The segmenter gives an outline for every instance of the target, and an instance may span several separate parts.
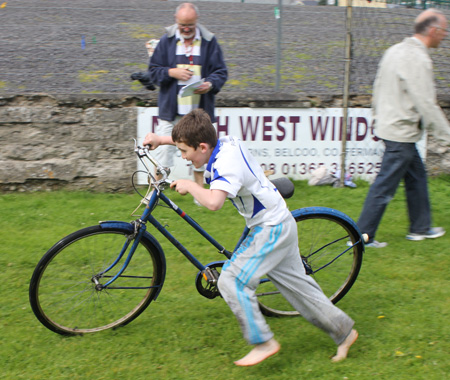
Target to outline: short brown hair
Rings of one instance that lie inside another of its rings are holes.
[[[206,143],[213,147],[215,147],[217,143],[217,134],[211,122],[209,115],[203,109],[195,109],[184,116],[174,127],[172,131],[172,140],[176,143],[183,143],[195,149],[202,143]]]

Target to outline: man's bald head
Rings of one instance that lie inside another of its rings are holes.
[[[425,35],[431,26],[438,26],[446,20],[445,15],[440,11],[436,9],[431,8],[419,14],[415,20],[414,28],[415,30],[415,34],[420,34]]]
[[[448,25],[447,20],[444,14],[440,11],[436,9],[431,8],[425,11],[424,11],[418,15],[415,21],[414,28],[414,36],[422,41],[426,46],[430,48],[434,48],[438,47],[441,42],[447,34],[447,29]]]
[[[183,39],[188,41],[193,39],[195,37],[197,20],[198,20],[198,9],[194,4],[190,3],[183,3],[177,7],[175,15],[175,20],[178,26],[178,28]]]

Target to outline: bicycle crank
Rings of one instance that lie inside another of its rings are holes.
[[[220,274],[220,271],[224,263],[225,262],[216,262],[214,263],[208,264],[204,270],[199,272],[196,277],[196,287],[199,293],[203,296],[209,299],[213,299],[220,295],[220,293],[217,285]]]

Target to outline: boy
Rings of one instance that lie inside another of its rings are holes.
[[[329,334],[338,346],[337,354],[332,358],[333,363],[345,359],[350,347],[357,339],[358,333],[353,328],[353,320],[331,303],[314,280],[306,274],[299,254],[296,222],[289,211],[284,200],[273,185],[267,178],[256,160],[242,144],[238,138],[227,136],[219,139],[208,115],[202,109],[195,109],[183,117],[174,128],[171,136],[160,136],[150,133],[144,138],[144,145],[151,145],[152,150],[162,144],[176,145],[181,152],[182,158],[192,162],[197,169],[206,163],[205,179],[211,188],[207,189],[190,180],[176,180],[170,186],[182,195],[189,193],[203,206],[214,211],[219,210],[228,197],[245,219],[250,233],[230,259],[225,264],[220,275],[218,285],[221,294],[238,320],[245,339],[254,347],[246,356],[234,363],[239,366],[252,366],[277,353],[281,345],[276,341],[259,308],[255,292],[261,277],[267,275],[277,287],[286,299],[309,321]]]

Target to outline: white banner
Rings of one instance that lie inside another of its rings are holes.
[[[271,178],[286,176],[295,180],[308,179],[312,171],[322,166],[326,166],[332,175],[340,169],[342,141],[343,108],[315,108],[303,109],[281,108],[216,108],[218,136],[229,135],[237,136],[243,141],[265,170],[273,169],[275,173]],[[372,182],[379,170],[384,149],[384,144],[374,136],[371,108],[354,108],[349,110],[346,152],[346,171],[354,177]],[[144,136],[158,125],[158,109],[138,107],[137,141],[142,144]],[[181,155],[177,154],[171,176],[172,179],[185,178],[191,179],[193,175],[190,163],[181,159]],[[425,136],[417,145],[421,155],[425,158],[426,148]],[[145,183],[145,176],[140,176],[139,183]],[[138,162],[138,170],[142,168]]]

